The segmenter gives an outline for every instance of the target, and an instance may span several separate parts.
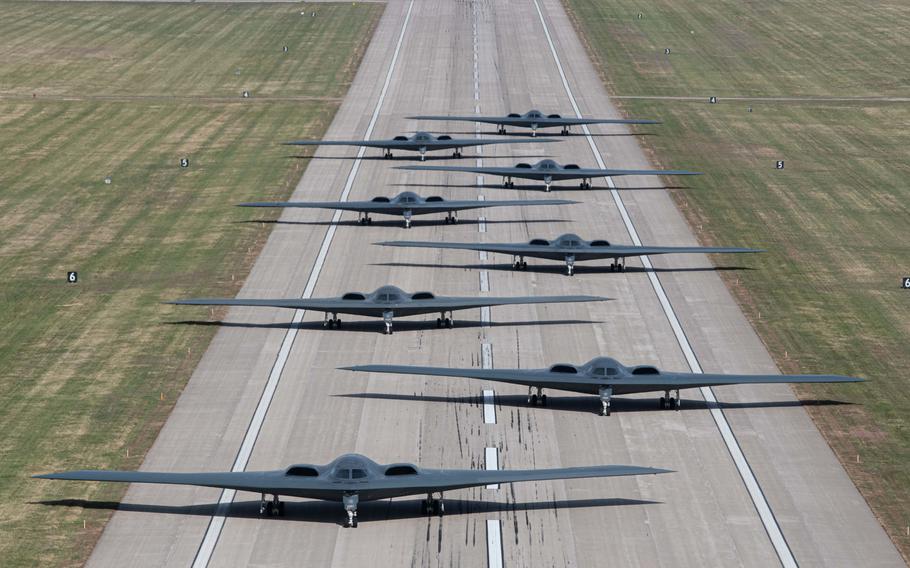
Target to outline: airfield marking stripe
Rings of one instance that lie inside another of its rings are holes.
[[[485,447],[485,470],[490,471],[495,471],[499,470],[498,457],[498,449],[495,447]],[[499,489],[499,484],[489,484],[484,487],[487,489],[495,490]]]
[[[480,278],[480,292],[490,292],[489,274],[487,270],[482,270],[479,272]]]
[[[503,568],[504,564],[503,559],[501,529],[501,521],[491,519],[486,521],[487,531],[488,564],[488,568]]]
[[[283,341],[256,409],[247,430],[231,471],[243,471],[248,463],[269,407],[273,398],[298,331],[298,325],[302,320],[306,310],[296,310],[290,327]],[[193,568],[204,568],[208,566],[225,523],[227,508],[236,495],[236,490],[223,490],[215,513],[210,520],[206,533],[193,561]],[[410,18],[414,1],[411,0],[409,4],[392,59],[376,105],[363,139],[368,140],[372,134],[390,84]],[[307,284],[301,298],[309,298],[312,294],[328,253],[342,210],[336,210],[333,216],[331,225],[327,231]],[[342,193],[341,201],[346,201],[358,172],[366,147],[360,147]]]
[[[496,418],[494,400],[495,402],[495,394],[493,389],[485,389],[483,392],[483,406],[484,424],[496,424]]]
[[[718,408],[716,398],[711,387],[702,387],[701,391],[709,405],[712,416],[736,466],[771,542],[782,565],[788,568],[794,568],[798,565],[761,488],[722,410]],[[648,278],[687,361],[692,371],[696,373],[703,372],[692,347],[652,265],[648,256],[640,256],[641,260],[647,270]],[[566,93],[577,117],[583,118],[562,66],[538,0],[533,0],[548,43]],[[610,177],[606,177],[612,196],[630,236],[635,244],[641,246],[641,241],[617,188]],[[582,125],[586,138],[600,168],[606,169],[604,162],[587,125]]]

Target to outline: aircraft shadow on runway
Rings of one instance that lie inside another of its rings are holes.
[[[489,270],[511,272],[529,272],[543,274],[551,274],[566,275],[565,265],[555,264],[531,264],[519,271],[515,270],[512,264],[508,263],[502,264],[489,263],[479,264],[442,264],[389,262],[391,263],[374,263],[373,266],[379,266],[405,268],[415,268]],[[750,267],[734,266],[692,267],[670,268],[648,268],[636,266],[626,266],[623,272],[610,271],[609,265],[584,265],[576,264],[574,270],[576,275],[612,273],[616,274],[631,273],[672,273],[705,272],[742,271],[754,270]]]
[[[530,406],[525,395],[496,395],[494,404],[498,406],[534,410],[549,410],[561,412],[576,412],[600,415],[601,406],[597,397],[593,395],[554,395],[547,391],[547,406]],[[785,408],[807,406],[829,406],[850,405],[854,403],[831,400],[747,402],[740,403],[730,402],[709,403],[701,399],[682,399],[680,411],[710,410],[715,407],[722,410],[728,410],[762,408]],[[483,403],[482,396],[453,397],[429,395],[416,395],[385,393],[351,393],[332,395],[341,398],[347,398],[464,404],[481,407]],[[657,398],[628,398],[616,397],[611,400],[611,409],[612,413],[657,412],[671,412],[658,409]]]
[[[248,220],[236,221],[235,223],[247,224],[256,223],[291,225],[333,226],[340,227],[355,227],[365,226],[355,219],[336,222],[328,221],[288,221],[277,219],[279,220]],[[549,219],[527,220],[523,219],[505,220],[487,220],[483,222],[488,225],[505,224],[536,224],[571,223],[571,219]],[[388,227],[406,230],[402,218],[393,218],[386,220],[379,220],[374,218],[368,227]],[[446,226],[445,219],[441,217],[437,220],[412,219],[411,228],[421,227]],[[455,225],[480,225],[480,219],[460,219]]]
[[[75,507],[85,509],[113,510],[130,512],[185,515],[209,517],[217,513],[236,518],[260,518],[258,501],[235,501],[224,511],[218,511],[218,503],[180,506],[123,503],[77,499],[63,499],[31,502],[29,504],[57,507]],[[626,506],[650,505],[663,504],[660,501],[614,498],[516,502],[507,503],[462,499],[447,499],[445,501],[445,517],[487,513]],[[317,501],[286,500],[284,516],[263,518],[269,521],[281,521],[325,523],[345,526],[344,511],[340,503]],[[358,519],[360,524],[393,520],[431,518],[421,512],[422,499],[401,498],[396,500],[361,502],[358,506]]]
[[[295,328],[299,330],[317,330],[329,333],[349,332],[368,333],[382,333],[383,323],[379,317],[372,320],[346,320],[342,319],[342,328],[330,330],[324,328],[321,321],[305,322],[296,323],[286,322],[262,324],[258,323],[232,322],[217,320],[184,320],[163,322],[164,325],[214,326],[230,328],[290,329]],[[564,325],[599,324],[604,323],[600,321],[572,319],[549,320],[484,322],[477,320],[457,319],[456,315],[455,324],[455,329],[467,329],[487,327],[518,327]],[[437,328],[435,320],[415,321],[396,319],[393,326],[394,333],[422,331],[427,330],[452,331]]]
[[[523,184],[517,181],[515,186],[511,188],[504,188],[501,183],[481,184],[438,184],[416,183],[404,183],[388,184],[389,187],[434,188],[492,189],[506,191],[535,191],[547,194],[545,184]],[[593,185],[588,189],[582,189],[567,182],[558,182],[563,184],[553,183],[550,193],[562,193],[574,191],[581,193],[596,191],[609,191],[613,189],[605,185]],[[623,191],[677,190],[686,190],[693,189],[689,186],[634,186],[630,187],[620,187],[614,188]]]

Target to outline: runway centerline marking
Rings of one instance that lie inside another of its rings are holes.
[[[488,471],[495,471],[499,469],[498,460],[498,450],[494,447],[487,447],[485,450],[485,469]],[[499,484],[489,484],[484,487],[487,489],[495,490],[499,489]]]
[[[494,400],[495,402],[495,394],[493,389],[485,389],[483,392],[483,406],[484,424],[496,424],[496,418]]]
[[[488,563],[488,568],[503,568],[503,554],[502,549],[501,526],[500,521],[491,519],[486,521],[487,531]]]
[[[298,330],[298,325],[304,317],[305,310],[296,310],[290,326],[282,343],[259,402],[247,430],[231,471],[244,471],[248,463],[269,407],[274,396]],[[236,490],[227,489],[222,491],[216,510],[210,521],[205,534],[192,564],[193,568],[204,568],[208,566],[225,523],[227,510],[236,495]],[[392,59],[382,88],[368,127],[364,135],[364,140],[368,140],[372,134],[390,84],[410,18],[414,1],[410,1]],[[336,210],[322,243],[320,250],[301,298],[311,297],[325,261],[342,211]],[[341,201],[346,201],[360,167],[366,148],[362,146],[358,152],[342,193]]]
[[[763,492],[733,432],[722,411],[718,406],[713,390],[709,387],[701,387],[701,391],[709,405],[711,414],[758,513],[773,546],[782,565],[787,568],[796,568],[798,565]],[[692,371],[696,373],[703,373],[701,366],[658,277],[648,256],[641,256],[641,261],[648,271],[647,275],[683,353]],[[549,46],[565,90],[577,118],[582,118],[581,113],[562,66],[538,0],[533,0]],[[642,246],[641,241],[617,188],[610,177],[606,177],[613,199],[620,213],[627,230],[635,245]],[[582,125],[586,138],[600,168],[607,169],[604,162],[587,125]]]

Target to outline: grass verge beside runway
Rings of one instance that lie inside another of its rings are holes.
[[[268,226],[248,221],[250,212],[233,207],[237,201],[287,198],[302,173],[305,162],[288,159],[278,140],[322,136],[346,92],[383,8],[377,4],[183,5],[179,4],[43,3],[4,3],[0,27],[0,298],[5,316],[0,322],[0,557],[4,566],[82,565],[111,513],[110,507],[50,506],[57,498],[117,503],[126,488],[93,484],[51,484],[27,479],[32,473],[76,467],[137,469],[215,331],[214,327],[169,325],[159,317],[161,300],[202,294],[234,295],[268,235]],[[67,270],[78,270],[78,284],[65,283]],[[181,157],[189,158],[189,168],[178,167]]]
[[[628,116],[663,119],[642,141],[661,166],[706,171],[688,190],[673,190],[674,197],[704,242],[764,247],[770,252],[751,261],[756,270],[722,274],[783,371],[857,374],[871,380],[861,385],[803,386],[796,391],[905,558],[910,557],[910,472],[905,465],[910,462],[910,394],[905,383],[910,371],[910,290],[900,290],[901,277],[910,275],[910,246],[906,237],[910,208],[910,166],[905,155],[910,143],[910,103],[885,101],[819,102],[812,97],[908,97],[905,62],[910,53],[910,40],[904,30],[910,18],[910,5],[894,0],[859,6],[845,0],[792,3],[744,3],[727,0],[663,0],[645,5],[628,0],[565,0],[568,10],[613,95],[633,97],[617,99]],[[804,97],[802,101],[724,101],[724,97]],[[645,100],[634,96],[698,96],[700,100]],[[812,401],[844,401],[849,405],[812,405]],[[784,160],[784,170],[775,169],[777,160]]]

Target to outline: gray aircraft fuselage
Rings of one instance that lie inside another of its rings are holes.
[[[384,149],[384,157],[392,159],[395,150],[419,152],[421,162],[425,159],[426,152],[440,150],[454,149],[453,157],[458,158],[463,157],[461,152],[463,148],[489,145],[556,142],[560,140],[537,138],[489,139],[471,138],[463,138],[457,139],[447,135],[435,136],[427,132],[418,132],[411,136],[397,136],[392,139],[382,140],[303,140],[284,143],[285,145],[304,146],[354,146]]]
[[[532,130],[532,137],[536,135],[537,129],[559,127],[563,135],[568,135],[572,126],[600,124],[659,124],[659,121],[644,119],[617,119],[564,117],[558,114],[547,114],[535,109],[522,114],[516,113],[510,113],[504,116],[454,115],[431,115],[409,116],[408,119],[440,121],[464,121],[497,125],[499,134],[506,134],[505,126],[528,128]]]
[[[397,287],[387,285],[379,288],[372,293],[350,292],[336,298],[262,299],[195,299],[171,301],[164,303],[181,305],[274,307],[301,310],[314,310],[326,313],[324,327],[340,327],[341,322],[336,315],[341,314],[382,318],[385,325],[384,334],[392,334],[392,318],[438,313],[437,327],[454,327],[454,320],[451,316],[454,311],[491,306],[551,303],[570,303],[609,300],[605,297],[576,295],[572,296],[469,297],[437,296],[430,292],[408,293]]]
[[[700,253],[748,253],[763,252],[762,250],[736,247],[675,247],[614,245],[605,240],[585,240],[574,234],[564,234],[552,240],[536,238],[526,243],[459,243],[416,241],[386,241],[374,243],[378,245],[399,247],[473,250],[512,255],[515,269],[527,268],[525,257],[538,258],[565,262],[568,275],[573,275],[575,262],[604,259],[622,260],[627,257],[661,254]],[[625,262],[615,262],[610,265],[611,270],[624,270]]]
[[[409,463],[380,464],[360,454],[344,454],[326,465],[296,464],[282,470],[251,472],[172,473],[166,472],[85,470],[32,476],[41,479],[166,484],[211,487],[261,493],[260,514],[283,515],[284,506],[278,496],[288,496],[329,501],[342,502],[348,516],[347,526],[357,527],[357,507],[359,502],[427,494],[423,512],[443,512],[442,492],[490,484],[562,479],[571,479],[668,473],[661,469],[620,465],[531,470],[469,470],[425,469]],[[432,499],[438,492],[440,499]],[[268,501],[266,495],[273,495]]]
[[[551,159],[544,159],[534,164],[520,163],[512,167],[488,166],[399,166],[395,169],[415,171],[435,171],[471,173],[503,177],[503,188],[514,188],[513,178],[527,179],[545,182],[545,191],[550,192],[550,186],[553,182],[571,180],[582,180],[580,187],[584,189],[591,189],[590,180],[594,178],[636,175],[701,175],[700,173],[686,170],[638,170],[582,168],[575,164],[569,164],[563,165]]]
[[[517,207],[547,205],[566,205],[579,203],[577,201],[548,199],[536,200],[447,200],[438,196],[423,197],[414,192],[406,191],[392,197],[375,197],[369,201],[313,202],[254,202],[237,204],[242,207],[330,209],[358,212],[360,224],[368,224],[372,223],[371,214],[403,216],[405,228],[410,228],[412,216],[419,215],[446,213],[445,223],[457,223],[457,212],[465,210],[513,206]]]
[[[609,415],[611,396],[649,392],[664,392],[666,396],[661,398],[661,408],[672,406],[679,408],[679,389],[741,384],[787,383],[826,383],[859,382],[864,379],[837,375],[757,375],[666,372],[649,365],[628,367],[609,357],[597,357],[582,365],[556,364],[546,369],[469,369],[392,365],[361,365],[341,368],[345,370],[375,373],[408,374],[478,379],[529,386],[529,403],[546,402],[542,394],[543,388],[598,395],[602,403],[602,414]],[[670,391],[676,391],[676,399],[670,396]],[[537,394],[530,393],[536,387]]]

